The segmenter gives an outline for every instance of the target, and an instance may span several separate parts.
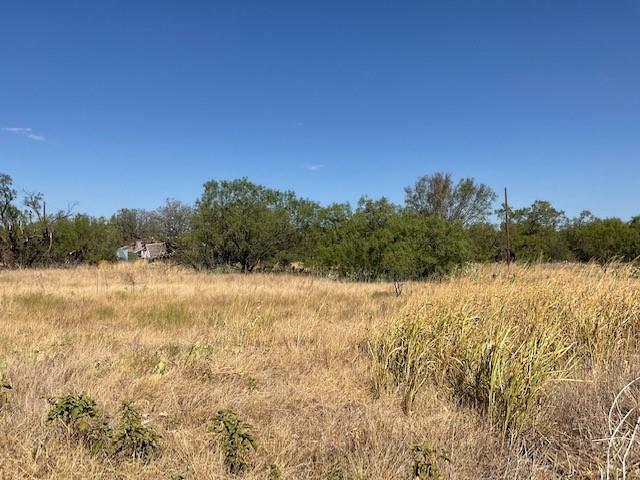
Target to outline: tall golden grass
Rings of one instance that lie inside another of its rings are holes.
[[[622,478],[622,465],[607,450],[612,436],[610,408],[618,392],[639,374],[640,282],[632,266],[562,265],[474,267],[446,281],[406,284],[400,297],[388,283],[348,283],[306,276],[197,273],[165,265],[134,264],[52,270],[0,271],[0,385],[11,385],[0,390],[0,478],[208,479],[215,478],[410,479],[415,471],[415,445],[430,445],[427,458],[446,457],[437,470],[451,479],[506,478]],[[162,437],[159,455],[148,463],[94,454],[47,424],[48,398],[71,393],[87,393],[109,417],[116,415],[123,401],[132,401]],[[250,426],[257,444],[241,474],[225,469],[225,452],[210,427],[213,415],[230,410]],[[639,478],[640,451],[630,433],[616,448],[625,454],[625,478]],[[635,423],[639,390],[632,384],[615,405],[615,417]]]

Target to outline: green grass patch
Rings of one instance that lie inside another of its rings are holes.
[[[40,310],[45,310],[58,308],[65,305],[66,301],[64,297],[57,295],[41,292],[29,292],[31,293],[22,294],[15,296],[14,300],[20,305],[28,308]]]
[[[135,315],[144,325],[163,328],[177,328],[181,327],[190,321],[194,317],[190,311],[187,304],[183,303],[168,303],[163,305],[151,306],[147,306],[136,311]]]

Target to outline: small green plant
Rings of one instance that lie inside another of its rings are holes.
[[[248,377],[247,382],[247,388],[251,391],[253,391],[257,389],[258,387],[258,381],[253,377]]]
[[[414,457],[413,474],[413,479],[418,480],[430,479],[439,480],[444,480],[446,476],[442,473],[443,463],[450,463],[450,458],[448,453],[434,447],[428,442],[424,442],[418,445],[413,448]]]
[[[89,418],[94,418],[98,416],[99,412],[97,408],[96,403],[92,398],[85,394],[71,394],[64,396],[50,398],[48,401],[51,406],[47,418],[48,421],[59,421],[67,428],[72,429],[83,421]]]
[[[239,419],[235,413],[229,410],[219,410],[212,420],[212,426],[211,430],[217,435],[224,454],[224,462],[229,472],[233,474],[238,474],[245,470],[249,463],[249,457],[252,452],[256,450],[257,444],[251,425]]]
[[[345,480],[345,476],[341,467],[336,467],[332,469],[322,477],[322,480]]]
[[[81,441],[91,449],[92,453],[97,453],[141,460],[146,463],[156,455],[159,448],[160,435],[151,427],[147,423],[129,401],[122,404],[121,411],[121,418],[115,432],[92,398],[85,394],[70,394],[49,399],[51,407],[48,413],[47,421],[62,426],[65,432],[72,438]]]
[[[193,361],[201,359],[209,359],[215,352],[215,347],[207,344],[203,345],[197,342],[190,347],[185,360],[187,363]]]
[[[147,463],[157,455],[159,449],[160,435],[153,427],[148,426],[142,415],[137,411],[131,402],[123,402],[121,409],[121,418],[119,423],[114,432],[112,442],[112,453],[115,455],[140,460]]]
[[[269,474],[269,480],[279,480],[282,478],[282,474],[281,470],[277,464],[274,463],[270,465]]]
[[[47,416],[47,421],[63,426],[67,434],[74,438],[83,442],[90,448],[93,453],[97,453],[106,449],[109,443],[111,435],[111,429],[108,423],[92,398],[85,394],[71,394],[63,396],[48,399],[51,406]]]

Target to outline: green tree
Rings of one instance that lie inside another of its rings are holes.
[[[295,230],[291,222],[289,205],[295,196],[290,192],[281,192],[252,183],[246,178],[230,181],[210,181],[205,184],[203,194],[197,202],[192,226],[193,240],[196,245],[200,262],[205,266],[210,268],[220,264],[239,265],[244,272],[251,272],[261,263],[273,260],[278,253],[289,250],[295,243]]]
[[[434,174],[420,177],[413,186],[405,187],[405,203],[407,208],[426,215],[437,215],[449,221],[459,221],[466,225],[486,221],[496,197],[495,192],[487,185],[475,182],[473,178],[464,178],[454,184],[451,174],[439,172]]]
[[[17,193],[13,186],[13,180],[9,175],[0,173],[0,263],[8,265],[14,265],[19,262],[21,255],[21,249],[23,242],[23,227],[26,220],[23,213],[15,204]]]
[[[43,195],[39,193],[32,193],[26,194],[23,200],[24,208],[20,208],[16,205],[17,193],[13,186],[12,178],[5,174],[0,174],[0,261],[6,265],[15,266],[30,266],[46,264],[53,262],[52,255],[56,226],[67,215],[60,211],[53,214],[47,213]]]
[[[472,256],[475,261],[480,262],[488,262],[501,258],[500,254],[505,249],[505,237],[504,232],[501,232],[499,227],[487,222],[481,222],[469,226],[467,230],[471,246]]]
[[[629,226],[639,234],[640,234],[640,216],[633,216],[629,223]]]
[[[122,244],[133,242],[140,240],[148,241],[161,239],[161,227],[156,214],[147,210],[131,208],[122,208],[110,219],[119,235],[121,245]]]
[[[166,243],[169,250],[174,251],[177,249],[181,238],[189,232],[193,213],[193,209],[189,206],[178,200],[168,198],[163,206],[159,208],[154,212],[155,220],[157,227],[158,238]]]
[[[633,222],[626,223],[617,218],[598,219],[594,218],[587,221],[574,221],[567,233],[570,246],[577,259],[583,261],[596,260],[605,262],[613,259],[624,260],[632,260],[640,256],[640,233],[634,226]]]
[[[96,263],[100,261],[115,261],[115,251],[121,244],[119,235],[112,223],[101,217],[95,218],[85,214],[77,214],[70,218],[65,218],[57,223],[55,232],[53,257],[56,263]]]
[[[510,229],[512,248],[519,260],[536,261],[550,261],[567,260],[571,258],[571,253],[565,240],[560,231],[566,224],[567,220],[563,211],[557,210],[547,201],[537,200],[529,207],[517,209],[510,212]],[[495,212],[504,219],[504,205],[501,210]],[[501,228],[504,230],[504,223]]]
[[[345,203],[334,203],[323,208],[319,208],[316,215],[305,236],[301,247],[304,251],[304,261],[315,268],[320,270],[333,268],[337,265],[344,265],[346,259],[338,257],[343,253],[338,246],[342,244],[347,236],[351,235],[349,223],[353,213],[350,205]]]
[[[434,215],[428,216],[409,210],[403,210],[386,199],[372,200],[365,197],[361,199],[355,212],[351,214],[347,206],[332,205],[320,217],[332,219],[323,223],[312,262],[326,271],[332,271],[340,275],[361,280],[381,278],[396,280],[411,278],[424,278],[431,275],[447,273],[470,258],[470,248],[466,232],[460,223],[452,223]]]
[[[384,277],[392,280],[409,279],[420,279],[435,275],[446,275],[472,258],[472,248],[467,231],[458,222],[448,222],[437,216],[425,216],[409,211],[403,211],[397,215],[391,225],[391,240],[386,248],[382,262]]]

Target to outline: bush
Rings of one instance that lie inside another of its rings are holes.
[[[82,442],[90,448],[93,453],[97,453],[106,449],[109,444],[111,433],[111,429],[100,410],[98,409],[94,400],[86,394],[71,394],[64,396],[51,398],[48,400],[51,406],[47,416],[47,421],[57,423],[65,428],[66,433],[73,438]]]
[[[51,407],[47,416],[47,421],[56,423],[62,426],[66,434],[88,446],[94,454],[99,453],[127,458],[139,459],[146,463],[156,455],[159,447],[160,436],[153,428],[149,427],[131,403],[124,402],[121,409],[121,420],[117,427],[114,431],[92,398],[85,394],[71,394],[49,399]]]
[[[213,417],[212,431],[217,435],[224,454],[224,462],[229,472],[235,474],[240,473],[245,470],[248,465],[248,460],[251,453],[256,450],[257,446],[256,439],[252,432],[252,426],[244,421],[240,420],[234,412],[227,410],[221,410]]]
[[[128,402],[123,402],[121,409],[121,419],[114,433],[112,441],[112,453],[127,458],[131,458],[140,460],[146,463],[156,456],[159,449],[160,435],[144,421],[142,416],[134,407],[132,403]]]

